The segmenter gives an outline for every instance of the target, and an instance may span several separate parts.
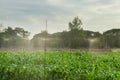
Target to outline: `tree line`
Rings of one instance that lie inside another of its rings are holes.
[[[3,30],[1,30],[0,35],[0,48],[24,48],[28,47],[40,49],[40,48],[44,48],[45,44],[45,40],[46,40],[46,44],[48,48],[66,48],[77,49],[82,48],[86,49],[91,48],[104,48],[108,49],[115,48],[119,48],[120,46],[120,29],[113,29],[106,31],[103,33],[96,32],[85,30],[81,27],[83,23],[82,22],[79,18],[80,17],[75,17],[72,21],[68,23],[69,27],[69,31],[58,32],[51,34],[46,31],[42,31],[39,33],[34,35],[32,39],[30,41],[28,38],[30,34],[31,33],[27,31],[22,28],[19,28],[19,27],[12,29],[14,28],[9,27]]]
[[[27,31],[26,31],[22,28],[17,27],[14,29],[11,27],[7,27],[9,28],[5,28],[4,30],[1,30],[0,35],[0,48],[15,48],[26,47],[28,44],[28,40],[29,42],[28,36],[31,34]]]

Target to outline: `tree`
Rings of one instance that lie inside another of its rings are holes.
[[[2,46],[3,41],[2,34],[2,29],[3,25],[1,23],[0,25],[0,49]]]
[[[4,43],[3,37],[3,33],[0,33],[0,49],[3,45],[3,41]]]
[[[16,27],[18,28],[14,28],[16,29],[14,30],[18,36],[22,37],[23,38],[29,38],[27,37],[31,34],[27,31],[26,31],[22,28]]]
[[[63,43],[65,47],[74,48],[84,48],[88,46],[88,41],[85,37],[84,30],[81,28],[82,22],[78,17],[76,17],[73,19],[74,20],[68,23],[70,31],[66,32],[65,30],[62,34],[61,37],[62,41],[61,39],[62,43],[62,45]]]
[[[50,37],[50,34],[46,31],[41,31],[41,33],[35,34],[31,41],[32,44],[34,48],[43,48],[45,45],[45,39],[46,41],[46,45]]]
[[[103,41],[102,41],[105,48],[119,48],[120,46],[120,29],[112,29],[110,30],[109,30],[103,33]]]
[[[10,27],[9,27],[5,29],[4,30],[4,31],[0,33],[0,47],[8,48],[11,47],[11,48],[14,47],[21,47],[27,45],[28,41],[29,32],[24,30],[23,28],[16,28],[14,29]]]
[[[69,22],[69,29],[72,30],[76,29],[79,30],[83,28],[81,28],[82,22],[79,18],[80,17],[75,17],[72,22]]]
[[[63,31],[60,36],[60,44],[62,48],[69,48],[70,46],[69,47],[70,40],[70,36],[69,32],[65,31]]]

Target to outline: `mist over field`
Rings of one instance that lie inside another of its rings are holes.
[[[85,50],[96,49],[104,49],[108,50],[120,47],[120,29],[111,29],[104,32],[103,33],[97,32],[86,30],[83,29],[82,26],[84,24],[81,19],[77,16],[78,17],[72,18],[74,19],[69,22],[68,23],[68,30],[65,30],[61,32],[52,33],[52,34],[48,32],[48,24],[46,20],[46,29],[37,34],[34,35],[32,39],[29,39],[30,33],[29,31],[25,30],[24,29],[19,27],[13,28],[9,26],[6,28],[1,24],[0,41],[0,48],[3,49],[19,49],[17,50],[21,49],[25,50],[26,49],[30,50],[34,49],[39,50],[44,50],[44,48],[51,49],[81,49]],[[5,29],[2,29],[3,28]]]

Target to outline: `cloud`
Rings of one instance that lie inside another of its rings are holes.
[[[120,2],[119,0],[33,0],[0,0],[0,21],[4,23],[8,23],[8,25],[17,25],[17,24],[21,25],[25,28],[28,29],[34,33],[34,34],[40,32],[40,30],[44,29],[45,25],[44,26],[44,22],[46,18],[48,19],[49,29],[50,32],[54,32],[61,31],[68,28],[68,22],[72,20],[75,16],[79,16],[82,20],[84,25],[83,24],[84,29],[87,29],[97,31],[103,31],[108,29],[117,27],[120,28],[119,26],[120,20],[120,9],[119,11],[120,5],[119,6]],[[110,26],[111,27],[108,27],[106,26]],[[116,27],[112,27],[112,26],[114,26]]]

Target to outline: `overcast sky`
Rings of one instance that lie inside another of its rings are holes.
[[[120,0],[0,0],[0,23],[4,24],[4,26],[8,26],[8,25],[12,27],[21,27],[31,32],[31,36],[35,34],[40,32],[45,29],[45,19],[49,20],[48,21],[48,31],[51,33],[66,30],[68,29],[68,22],[73,20],[74,17],[77,16],[82,20],[83,24],[82,28],[86,30],[98,31],[102,32],[113,28],[120,28]]]

